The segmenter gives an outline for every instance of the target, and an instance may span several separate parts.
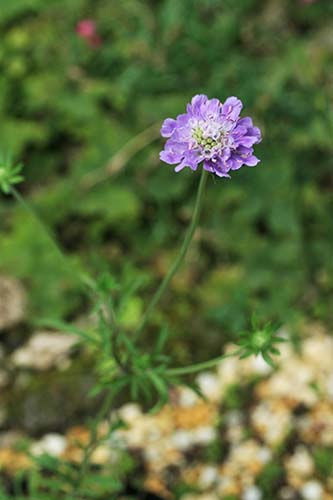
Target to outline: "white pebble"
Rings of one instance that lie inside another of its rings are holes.
[[[254,372],[260,375],[266,375],[272,372],[272,367],[266,363],[261,354],[257,355],[259,356],[252,356],[251,361]]]
[[[198,402],[199,398],[197,394],[191,389],[187,387],[182,387],[180,388],[179,397],[179,405],[182,407],[191,407],[195,406]]]
[[[208,400],[215,401],[219,401],[221,394],[220,388],[219,379],[216,375],[210,372],[202,372],[197,378],[197,382],[199,387],[201,391]]]
[[[70,355],[72,349],[78,342],[78,337],[71,334],[55,332],[43,332],[37,332],[29,339],[27,343],[18,349],[12,354],[11,358],[14,365],[20,368],[30,368],[41,371],[49,369],[53,367],[62,367]]]
[[[179,430],[174,433],[172,437],[172,441],[175,447],[181,451],[185,451],[190,448],[193,444],[193,436],[190,432],[182,430]]]
[[[252,487],[248,487],[244,492],[242,498],[242,500],[261,500],[262,498],[262,493],[260,489],[256,486],[250,486]]]
[[[306,482],[303,486],[301,490],[302,497],[306,500],[322,500],[323,496],[323,489],[321,485],[318,481],[312,480],[307,482]]]
[[[119,414],[121,418],[125,421],[125,423],[129,425],[134,423],[138,419],[143,416],[140,408],[137,404],[133,403],[127,403],[129,404],[125,404],[119,411]]]
[[[212,427],[204,426],[197,428],[194,432],[194,440],[196,444],[207,444],[213,441],[216,437],[216,430]]]
[[[258,458],[261,462],[265,464],[271,460],[272,456],[272,450],[267,447],[262,447],[258,452]]]
[[[296,449],[293,455],[287,460],[286,465],[288,470],[294,474],[301,477],[308,477],[312,474],[314,467],[313,459],[311,457],[306,447],[300,444]]]
[[[44,436],[41,440],[37,442],[32,445],[30,450],[33,455],[38,456],[44,454],[49,454],[47,455],[58,457],[65,451],[67,444],[65,437],[59,434],[51,433]]]
[[[218,480],[219,475],[218,470],[216,467],[212,466],[205,466],[202,470],[199,479],[198,483],[199,487],[204,489],[209,488]]]

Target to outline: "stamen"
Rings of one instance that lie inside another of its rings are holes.
[[[226,131],[222,128],[220,124],[215,122],[211,123],[207,122],[202,122],[193,127],[192,132],[192,137],[198,146],[202,148],[205,155],[211,156],[213,148],[215,153],[217,149],[221,149],[225,147]]]

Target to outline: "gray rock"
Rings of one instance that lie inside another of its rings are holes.
[[[45,433],[56,432],[62,432],[71,425],[82,422],[89,415],[94,415],[99,401],[88,396],[89,391],[95,383],[91,362],[76,358],[67,369],[62,371],[55,369],[44,372],[25,371],[25,373],[19,373],[9,389],[4,391],[0,398],[0,407],[5,408],[7,417],[2,427],[22,430],[30,435],[39,436]]]
[[[74,345],[78,342],[78,338],[74,335],[70,334],[54,332],[38,332],[33,335],[25,345],[15,351],[11,356],[11,360],[15,367],[20,368],[28,368],[43,371],[54,367],[61,368],[67,368],[70,353]]]

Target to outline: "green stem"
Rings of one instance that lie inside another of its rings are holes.
[[[110,326],[112,327],[111,340],[112,353],[115,360],[121,372],[126,375],[130,373],[130,369],[122,359],[119,351],[118,344],[119,337],[120,331],[118,324],[116,315],[111,301],[110,300],[107,308],[110,314]],[[105,323],[108,323],[107,318]]]
[[[90,463],[90,459],[93,453],[99,445],[104,439],[99,439],[98,434],[98,427],[102,421],[106,418],[110,410],[112,404],[113,398],[113,392],[110,392],[106,397],[103,403],[99,412],[93,422],[90,440],[88,444],[85,449],[84,454],[78,473],[75,483],[75,490],[79,490],[79,488],[88,470]]]
[[[194,373],[215,367],[218,364],[225,359],[231,357],[236,356],[242,352],[242,349],[237,349],[237,350],[227,354],[222,355],[216,358],[214,358],[205,362],[200,363],[183,367],[175,368],[171,368],[166,370],[166,374],[172,376],[179,376]]]
[[[142,318],[140,325],[135,333],[135,337],[141,333],[145,326],[152,312],[160,300],[173,277],[179,268],[186,254],[198,223],[202,202],[204,190],[207,178],[207,173],[203,168],[202,172],[194,208],[191,222],[177,257],[154,295],[145,312]]]

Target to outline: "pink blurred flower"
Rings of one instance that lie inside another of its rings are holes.
[[[97,31],[96,22],[91,19],[83,19],[77,23],[76,29],[76,33],[88,43],[92,47],[97,47],[101,45],[102,40]]]

